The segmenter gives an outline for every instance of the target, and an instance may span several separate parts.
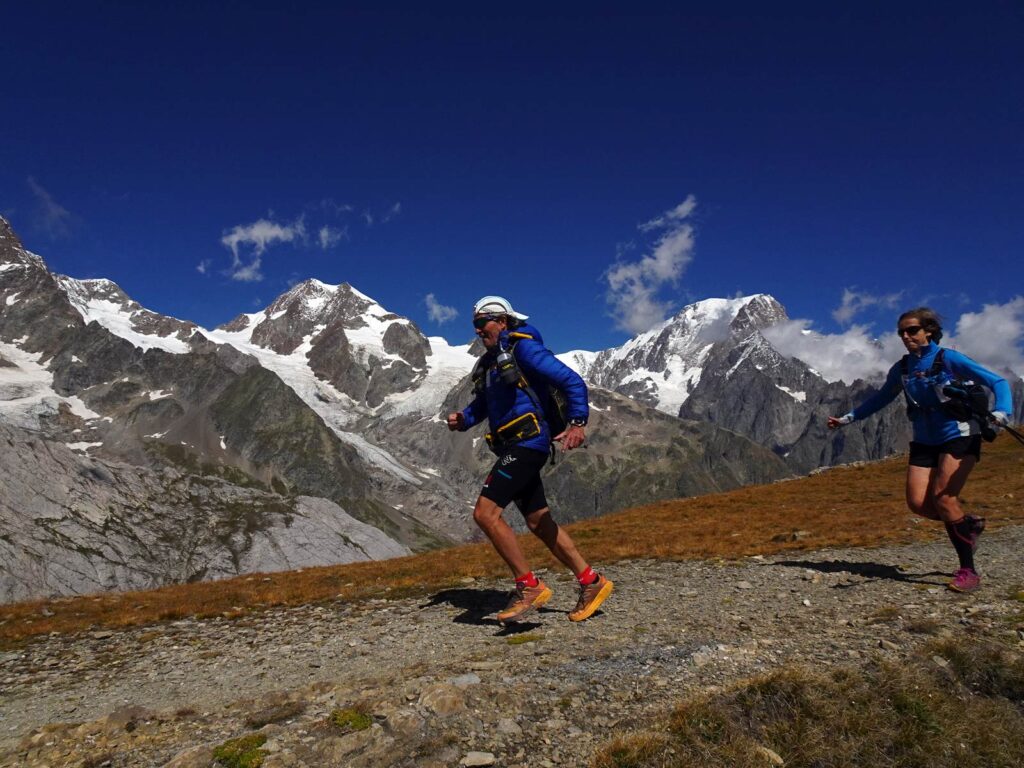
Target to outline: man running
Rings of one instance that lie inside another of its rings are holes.
[[[546,500],[540,473],[548,459],[553,441],[560,443],[562,451],[572,450],[585,442],[585,428],[589,413],[587,387],[583,379],[549,352],[536,328],[525,323],[528,317],[514,311],[506,298],[488,295],[475,304],[473,325],[486,350],[473,372],[475,398],[463,411],[449,414],[446,421],[450,430],[464,431],[487,419],[489,423],[488,443],[498,458],[484,483],[474,510],[474,518],[512,572],[516,583],[508,606],[496,615],[501,623],[517,622],[549,601],[553,592],[533,574],[511,527],[502,518],[503,509],[514,500],[528,526],[560,562],[573,571],[579,583],[579,599],[568,619],[579,622],[590,617],[612,592],[613,583],[593,570],[579,553],[569,534],[554,521]],[[560,389],[568,401],[567,428],[552,436],[547,414],[555,414],[550,388]]]

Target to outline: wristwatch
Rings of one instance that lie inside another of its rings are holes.
[[[578,418],[574,418],[569,420],[569,425],[574,427],[578,427],[582,428],[586,426],[587,422],[585,419]]]

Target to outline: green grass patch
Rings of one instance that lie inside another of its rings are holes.
[[[512,636],[506,638],[506,643],[511,646],[519,645],[537,641],[543,639],[543,635],[532,633],[525,633]]]
[[[824,671],[805,667],[786,667],[720,691],[686,700],[665,716],[664,738],[649,731],[622,735],[597,749],[591,768],[769,768],[772,754],[780,756],[787,768],[871,766],[875,768],[1015,768],[1024,762],[1024,657],[998,646],[932,641],[920,657],[895,663],[876,661],[861,667],[844,667]],[[928,659],[936,653],[951,661],[945,670]]]
[[[328,718],[331,723],[347,733],[350,732],[366,730],[372,725],[373,721],[372,717],[357,709],[351,708],[346,709],[336,709],[332,711]]]
[[[661,734],[647,733],[638,733],[616,738],[596,755],[592,764],[593,768],[639,768],[660,765],[657,761],[658,756],[664,753],[668,739]]]
[[[962,638],[956,639],[946,639],[934,641],[928,645],[928,652],[949,660],[950,666],[963,683],[984,696],[1005,698],[1019,705],[1024,705],[1024,657],[1002,646],[992,643],[982,643]]]
[[[258,768],[262,765],[267,753],[260,748],[266,741],[267,736],[260,734],[253,734],[227,741],[214,749],[213,754],[215,761],[226,768]]]

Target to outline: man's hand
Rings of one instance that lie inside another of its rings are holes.
[[[1001,411],[993,411],[991,414],[991,421],[998,426],[1003,427],[1007,426],[1009,423],[1009,418],[1007,414]]]
[[[585,429],[581,426],[569,426],[565,431],[553,438],[554,441],[561,443],[561,449],[563,452],[571,450],[578,447],[584,443],[585,439]]]
[[[450,431],[463,431],[465,428],[465,418],[462,412],[454,412],[447,415],[447,426]]]

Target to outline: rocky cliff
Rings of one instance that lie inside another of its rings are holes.
[[[197,467],[193,473],[167,467],[157,470],[83,456],[60,442],[26,430],[0,424],[0,602],[108,590],[145,589],[165,584],[226,577],[254,571],[271,571],[401,556],[410,551],[375,528],[353,518],[335,503],[323,498],[281,495],[263,490],[240,474]]]

